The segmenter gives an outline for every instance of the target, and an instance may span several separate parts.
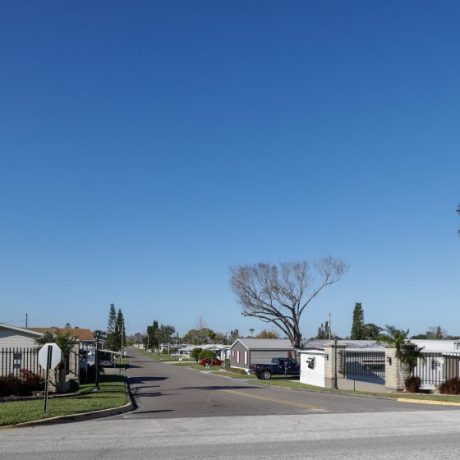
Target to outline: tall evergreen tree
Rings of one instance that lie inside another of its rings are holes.
[[[117,318],[117,314],[116,309],[114,304],[110,305],[107,327],[107,332],[106,336],[107,346],[110,349],[114,349],[115,345],[115,333]]]
[[[158,335],[159,325],[157,320],[152,321],[152,325],[147,327],[147,332],[145,340],[145,345],[147,349],[153,349],[158,348],[159,344]]]
[[[364,340],[366,337],[366,333],[364,321],[364,312],[361,303],[356,303],[354,308],[353,315],[353,320],[350,339],[355,340]]]
[[[124,318],[121,308],[119,308],[116,319],[115,332],[115,348],[116,350],[120,350],[126,343],[126,334]]]

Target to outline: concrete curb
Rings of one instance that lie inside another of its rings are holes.
[[[125,376],[125,393],[129,401],[129,402],[121,406],[94,411],[66,415],[64,416],[59,416],[11,425],[0,426],[0,430],[6,429],[10,429],[27,427],[31,427],[50,424],[67,423],[92,420],[122,414],[132,410],[137,406],[133,402],[133,397],[130,388],[128,376]]]
[[[455,406],[460,407],[460,402],[443,401],[435,400],[424,400],[412,398],[398,398],[397,401],[400,402],[404,403],[421,404],[429,405],[448,406]]]

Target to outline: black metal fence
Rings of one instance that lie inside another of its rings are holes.
[[[0,376],[6,376],[10,374],[17,376],[19,376],[21,369],[26,369],[31,371],[40,375],[44,375],[44,372],[38,362],[38,353],[40,348],[0,348]],[[78,377],[79,375],[80,357],[78,352],[72,351],[70,353],[63,356],[63,358],[66,374],[70,374],[73,377]]]
[[[423,352],[423,358],[419,358],[417,361],[417,365],[414,371],[414,375],[420,377],[421,381],[421,389],[433,389],[449,379],[456,377],[460,377],[460,353],[451,352],[445,353],[441,353]]]
[[[344,350],[340,352],[339,371],[343,377],[347,379],[379,384],[385,384],[385,351],[371,350]]]
[[[39,348],[0,348],[0,376],[6,376],[12,374],[19,377],[21,369],[26,369],[38,374],[41,374],[41,369],[38,363],[38,356]]]

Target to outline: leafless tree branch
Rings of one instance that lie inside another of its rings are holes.
[[[277,266],[265,263],[260,263],[252,265],[243,265],[230,268],[231,274],[231,287],[243,309],[242,315],[255,317],[275,325],[291,340],[294,348],[300,348],[302,337],[300,330],[300,320],[303,312],[314,298],[326,287],[337,282],[344,275],[348,268],[345,262],[327,256],[310,265],[307,261],[283,262]]]

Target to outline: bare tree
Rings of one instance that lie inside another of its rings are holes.
[[[231,287],[243,309],[242,312],[243,316],[255,317],[265,322],[274,324],[287,336],[295,349],[301,348],[302,335],[300,331],[300,323],[301,315],[314,298],[326,287],[338,281],[348,269],[346,263],[328,256],[315,262],[311,265],[306,261],[280,263],[278,266],[264,263],[231,267]]]

